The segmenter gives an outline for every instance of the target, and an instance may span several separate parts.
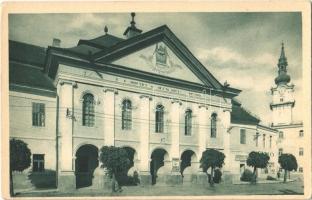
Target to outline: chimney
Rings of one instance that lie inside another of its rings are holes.
[[[61,40],[56,38],[53,38],[52,46],[55,47],[60,47],[61,45]]]
[[[135,24],[136,24],[134,20],[135,14],[134,12],[131,13],[132,21],[130,22],[130,26],[128,27],[127,28],[124,33],[124,34],[128,39],[137,35],[141,34],[142,30],[141,30],[137,28],[136,28]]]

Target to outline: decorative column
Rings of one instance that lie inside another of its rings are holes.
[[[209,117],[208,116],[208,106],[206,105],[199,105],[199,112],[198,121],[199,125],[198,136],[198,162],[200,161],[202,154],[206,149],[207,145],[207,136],[209,132],[208,121]],[[207,176],[206,173],[203,172],[202,168],[199,167],[198,170],[197,179],[197,183],[200,184],[207,184],[208,182]],[[200,167],[200,162],[199,165]]]
[[[167,179],[167,184],[171,185],[182,184],[182,177],[180,171],[180,120],[180,108],[181,102],[177,100],[173,100],[172,99],[171,104],[172,102],[170,111],[171,121],[170,133],[171,135],[171,153],[172,165],[172,169],[171,173]]]
[[[74,100],[74,88],[76,87],[76,83],[71,81],[60,81],[59,92],[59,97],[58,95],[59,101],[58,110],[59,120],[58,122],[59,126],[58,130],[60,149],[59,157],[60,163],[58,171],[58,190],[68,190],[76,188],[76,181],[74,172],[73,143],[73,138],[74,108],[73,104]]]
[[[104,114],[104,123],[103,121],[104,127],[104,142],[105,146],[114,146],[115,144],[115,94],[118,94],[117,90],[116,90],[112,88],[106,88],[103,90],[105,94],[104,97],[104,104],[103,108]]]
[[[140,183],[143,185],[150,185],[151,183],[151,178],[149,166],[150,157],[149,156],[149,144],[150,124],[150,103],[151,97],[147,95],[141,95],[140,98],[140,133],[140,149],[139,153],[140,167]]]

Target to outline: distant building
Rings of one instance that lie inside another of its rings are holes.
[[[247,165],[246,161],[249,153],[252,151],[261,152],[266,152],[270,157],[269,163],[266,169],[257,170],[259,175],[266,178],[268,174],[275,177],[278,167],[278,159],[277,146],[278,130],[260,124],[260,119],[244,108],[242,106],[237,100],[234,100],[233,103],[231,115],[230,137],[230,141],[229,146],[230,154],[227,159],[230,159],[231,167],[231,172],[234,176],[234,180],[238,180],[241,175],[245,169],[249,169],[253,172],[253,169]]]
[[[275,79],[275,87],[271,88],[272,100],[270,107],[272,111],[273,117],[272,128],[279,130],[278,145],[278,150],[279,154],[285,153],[289,153],[293,154],[296,158],[298,163],[298,172],[302,173],[304,170],[304,146],[304,141],[309,138],[304,134],[303,126],[303,122],[295,122],[293,119],[293,109],[295,105],[295,98],[294,94],[295,90],[295,84],[289,84],[291,79],[287,72],[287,68],[288,64],[284,48],[284,44],[282,44],[281,53],[280,57],[278,61],[278,75]]]
[[[260,120],[249,113],[234,99],[241,91],[226,84],[221,84],[194,56],[166,25],[143,33],[136,27],[133,14],[131,24],[125,31],[125,38],[119,38],[108,33],[108,28],[104,28],[105,34],[89,41],[81,39],[74,48],[61,48],[61,41],[56,38],[48,49],[15,41],[9,41],[9,70],[10,91],[9,95],[10,111],[10,137],[21,139],[29,145],[32,153],[32,165],[26,173],[34,173],[43,182],[56,180],[58,187],[63,190],[87,186],[96,186],[102,177],[98,174],[102,169],[98,170],[100,164],[98,160],[99,149],[104,145],[115,145],[126,149],[132,164],[129,174],[138,171],[142,184],[156,184],[163,181],[170,183],[181,183],[182,174],[185,182],[187,175],[200,176],[199,162],[203,151],[210,148],[224,152],[226,156],[225,164],[222,170],[225,177],[238,177],[246,165],[246,159],[249,151],[267,151],[272,157],[271,163],[275,160],[277,130],[259,125]],[[269,173],[278,165],[273,163]]]

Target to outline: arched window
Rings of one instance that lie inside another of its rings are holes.
[[[130,130],[132,126],[132,108],[131,101],[127,99],[122,102],[122,129],[125,130]]]
[[[83,108],[82,115],[83,126],[87,126],[90,127],[94,126],[94,96],[91,94],[85,94],[83,97]]]
[[[215,113],[214,112],[211,116],[211,138],[216,138],[217,132],[217,114]]]
[[[192,110],[188,109],[187,111],[186,109],[185,116],[185,135],[191,135],[192,133]]]
[[[156,122],[155,125],[155,132],[158,133],[163,133],[164,131],[164,107],[162,105],[158,105],[156,108],[155,117]]]

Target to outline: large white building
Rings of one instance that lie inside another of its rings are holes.
[[[226,156],[223,172],[225,180],[229,177],[238,177],[245,167],[248,153],[252,151],[264,151],[269,153],[271,157],[268,171],[273,174],[277,168],[277,130],[259,125],[260,120],[248,112],[234,99],[241,91],[220,83],[194,56],[166,25],[143,33],[136,27],[133,14],[131,24],[125,31],[125,38],[119,38],[108,33],[107,27],[104,35],[90,40],[79,40],[77,46],[70,48],[60,48],[60,40],[55,39],[52,46],[44,48],[10,40],[10,91],[9,95],[10,111],[10,137],[21,139],[27,143],[32,153],[32,165],[23,175],[15,174],[15,177],[28,175],[36,178],[37,185],[55,181],[59,189],[72,189],[78,187],[101,185],[102,173],[98,159],[99,149],[105,145],[113,145],[126,148],[133,166],[130,172],[135,170],[139,173],[141,184],[155,184],[162,180],[168,184],[180,184],[187,175],[191,175],[191,182],[200,182],[201,176],[199,162],[203,151],[210,148],[222,151]]]
[[[291,79],[287,72],[287,68],[288,64],[284,48],[284,44],[282,44],[281,54],[278,63],[278,75],[275,79],[276,86],[271,88],[272,99],[272,103],[270,105],[272,112],[273,117],[272,128],[279,130],[278,147],[279,154],[285,153],[289,153],[293,154],[296,158],[298,163],[298,172],[302,173],[304,170],[304,141],[309,138],[304,134],[303,123],[301,122],[294,121],[293,116],[293,109],[295,105],[295,84],[289,84]]]

